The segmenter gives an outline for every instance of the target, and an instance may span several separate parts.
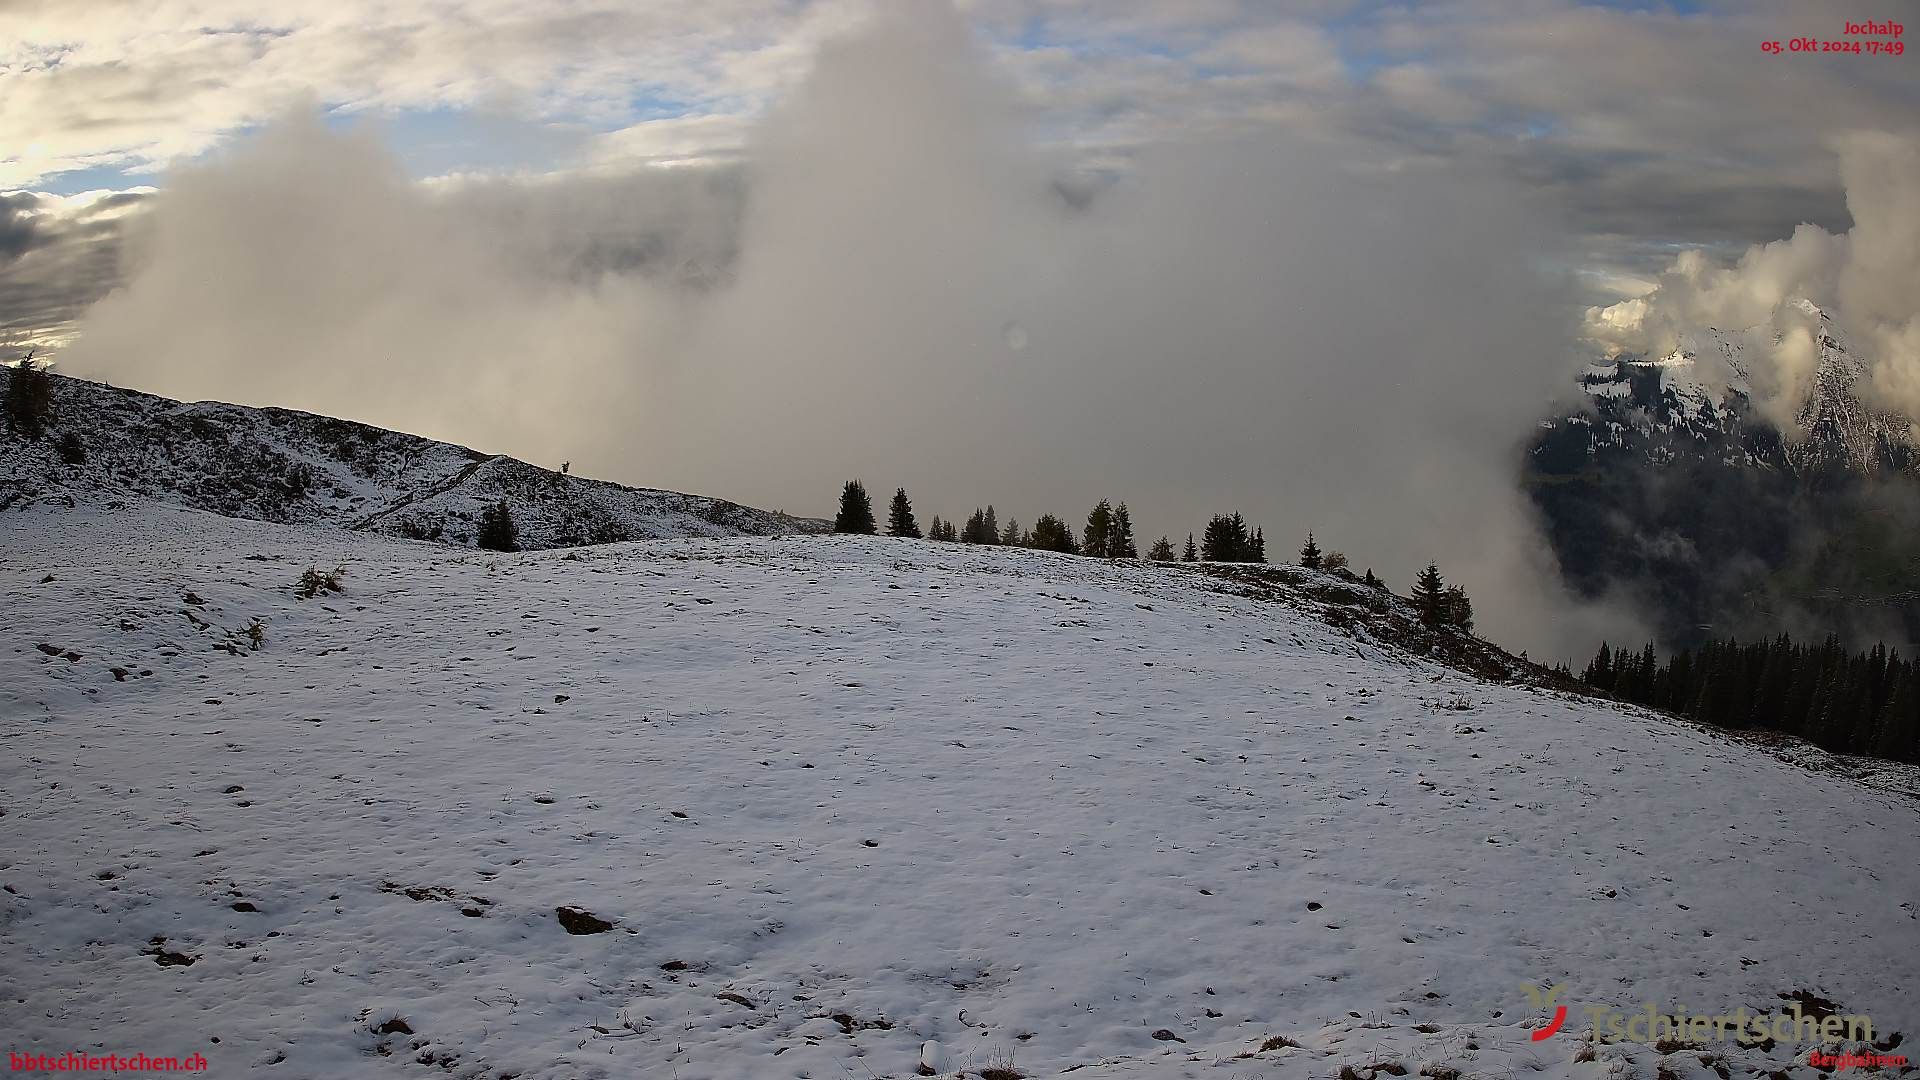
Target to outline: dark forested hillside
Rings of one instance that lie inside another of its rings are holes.
[[[1775,639],[1746,644],[1727,641],[1679,652],[1661,664],[1651,643],[1637,653],[1604,646],[1582,674],[1582,682],[1622,700],[1653,706],[1722,727],[1776,731],[1800,737],[1833,752],[1861,754],[1920,764],[1920,666],[1883,646],[1851,653],[1833,639],[1814,647],[1798,645],[1783,634]]]
[[[1590,400],[1543,424],[1526,457],[1522,480],[1569,584],[1583,596],[1622,595],[1651,617],[1661,645],[1675,649],[1725,637],[1764,638],[1786,631],[1813,641],[1832,635],[1855,647],[1920,641],[1920,487],[1911,450],[1888,418],[1860,409],[1842,385],[1819,388],[1832,400],[1809,402],[1805,425],[1785,434],[1750,409],[1743,391],[1707,392],[1676,365],[1622,362],[1590,371],[1582,381]]]

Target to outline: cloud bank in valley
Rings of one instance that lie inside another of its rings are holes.
[[[1804,223],[1789,238],[1751,247],[1732,265],[1721,265],[1697,250],[1680,254],[1647,295],[1587,313],[1588,335],[1613,351],[1659,355],[1671,351],[1682,333],[1707,325],[1730,330],[1771,329],[1774,345],[1759,356],[1763,363],[1753,372],[1757,403],[1784,429],[1803,400],[1820,357],[1818,320],[1793,302],[1804,298],[1829,309],[1869,364],[1868,396],[1881,406],[1913,418],[1920,413],[1920,237],[1920,141],[1883,134],[1853,134],[1836,141],[1853,227],[1842,234]]]
[[[176,174],[132,240],[129,284],[94,307],[61,363],[70,372],[184,397],[215,397],[345,415],[629,482],[691,489],[797,512],[823,512],[847,475],[914,492],[923,518],[994,502],[1006,517],[1079,516],[1100,496],[1129,500],[1143,539],[1198,531],[1209,512],[1243,510],[1282,555],[1309,529],[1401,587],[1431,557],[1467,584],[1493,637],[1555,656],[1583,649],[1602,632],[1629,633],[1619,612],[1572,604],[1561,592],[1513,483],[1518,441],[1567,373],[1568,293],[1544,271],[1562,252],[1558,226],[1518,189],[1472,165],[1369,151],[1356,141],[1262,132],[1153,143],[1120,170],[1092,176],[1030,136],[1021,103],[952,11],[932,6],[886,14],[821,48],[811,75],[758,126],[742,167],[427,186],[408,181],[377,137],[291,117],[210,163]]]

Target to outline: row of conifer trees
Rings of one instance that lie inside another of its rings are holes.
[[[1651,642],[1637,653],[1630,649],[1615,650],[1605,643],[1581,676],[1585,683],[1618,699],[1654,707],[1723,727],[1777,731],[1799,737],[1831,751],[1920,763],[1920,665],[1877,643],[1870,651],[1851,652],[1832,637],[1819,646],[1799,645],[1784,634],[1770,641],[1709,643],[1697,650],[1683,649],[1660,662]]]
[[[1063,518],[1044,514],[1027,529],[1011,518],[1003,526],[993,505],[976,508],[964,524],[958,525],[934,515],[923,533],[905,488],[897,488],[889,505],[885,535],[974,544],[1024,547],[1104,558],[1140,558],[1128,504],[1101,499],[1087,515],[1085,526],[1078,534]],[[1186,542],[1184,561],[1265,562],[1264,536],[1257,528],[1250,533],[1241,514],[1215,516],[1207,525],[1204,547],[1197,547],[1191,534]],[[862,480],[847,481],[834,524],[834,532],[875,534],[881,531]],[[1171,539],[1163,536],[1149,547],[1147,558],[1159,561],[1175,561]]]
[[[1077,540],[1072,526],[1054,515],[1043,515],[1027,530],[1010,518],[1003,527],[992,504],[975,510],[961,527],[933,516],[923,534],[905,488],[897,488],[890,502],[885,532],[889,536],[975,544],[1024,547],[1101,558],[1130,559],[1139,557],[1127,503],[1101,499],[1091,510]],[[1198,542],[1189,533],[1179,562],[1267,563],[1263,528],[1250,526],[1239,512],[1211,516]],[[1411,595],[1423,623],[1471,631],[1473,621],[1471,604],[1462,588],[1445,584],[1436,565],[1430,564],[1417,580]],[[880,532],[864,482],[855,478],[844,484],[834,532],[872,534]],[[1342,553],[1322,551],[1310,532],[1297,560],[1302,567],[1351,576],[1348,559]],[[1171,540],[1163,535],[1148,548],[1147,558],[1154,561],[1177,561]],[[1370,568],[1359,582],[1374,588],[1386,589]]]

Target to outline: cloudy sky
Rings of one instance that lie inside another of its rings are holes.
[[[1842,168],[1853,139],[1897,148],[1851,168],[1878,180],[1886,222],[1914,221],[1898,157],[1920,127],[1920,57],[1767,55],[1763,41],[1840,36],[1842,20],[1888,14],[1862,5],[1524,0],[1424,3],[1093,0],[465,0],[0,0],[0,360],[37,348],[70,372],[169,394],[291,406],[355,417],[611,477],[822,513],[843,474],[912,486],[945,515],[994,499],[1022,521],[1106,495],[1132,499],[1148,538],[1196,529],[1208,510],[1244,507],[1283,537],[1314,524],[1401,579],[1431,554],[1498,568],[1537,556],[1509,485],[1512,445],[1564,379],[1579,311],[1646,291],[1689,248],[1726,263],[1807,223],[1838,237],[1856,225]]]
[[[1743,245],[1784,235],[1799,221],[1843,227],[1848,221],[1827,139],[1847,127],[1912,128],[1920,111],[1919,58],[1775,57],[1760,52],[1761,41],[1836,34],[1842,19],[1884,14],[1868,7],[1756,2],[1575,4],[1541,0],[1405,4],[1339,2],[972,0],[963,10],[1045,133],[1089,162],[1113,163],[1167,133],[1268,125],[1338,133],[1411,157],[1487,158],[1566,207],[1583,234],[1586,271],[1645,275],[1677,245]],[[265,4],[224,0],[8,0],[0,5],[0,191],[0,343],[58,343],[116,272],[105,248],[140,195],[166,185],[169,170],[202,159],[291,109],[316,108],[335,126],[376,125],[412,178],[571,173],[731,160],[743,153],[752,122],[806,73],[819,43],[860,23],[869,5],[841,0],[706,0],[700,4],[619,0],[335,0]]]

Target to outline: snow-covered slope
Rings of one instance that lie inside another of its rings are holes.
[[[523,548],[536,549],[625,540],[691,536],[766,535],[825,530],[826,523],[746,507],[717,499],[619,485],[556,473],[515,459],[357,423],[295,411],[207,402],[187,403],[56,375],[55,426],[45,439],[0,438],[0,509],[44,497],[71,503],[74,491],[137,495],[240,518],[276,522],[321,524],[472,547],[480,510],[503,500],[509,505]],[[76,440],[82,461],[65,460],[58,445],[64,436]]]
[[[1920,1035],[1920,806],[1912,795],[1809,769],[1681,724],[1433,665],[1342,619],[1343,582],[1299,572],[1252,577],[1007,550],[851,537],[693,539],[499,556],[145,505],[120,513],[42,506],[0,516],[0,812],[0,1026],[14,1052],[204,1053],[213,1076],[705,1077],[974,1077],[1683,1077],[1806,1075],[1804,1046],[1606,1045],[1585,1059],[1586,1009],[1786,1012],[1791,995],[1870,1015],[1882,1043]],[[1568,1029],[1539,1042],[1525,984],[1565,984]],[[339,565],[344,591],[297,598],[302,571]]]

